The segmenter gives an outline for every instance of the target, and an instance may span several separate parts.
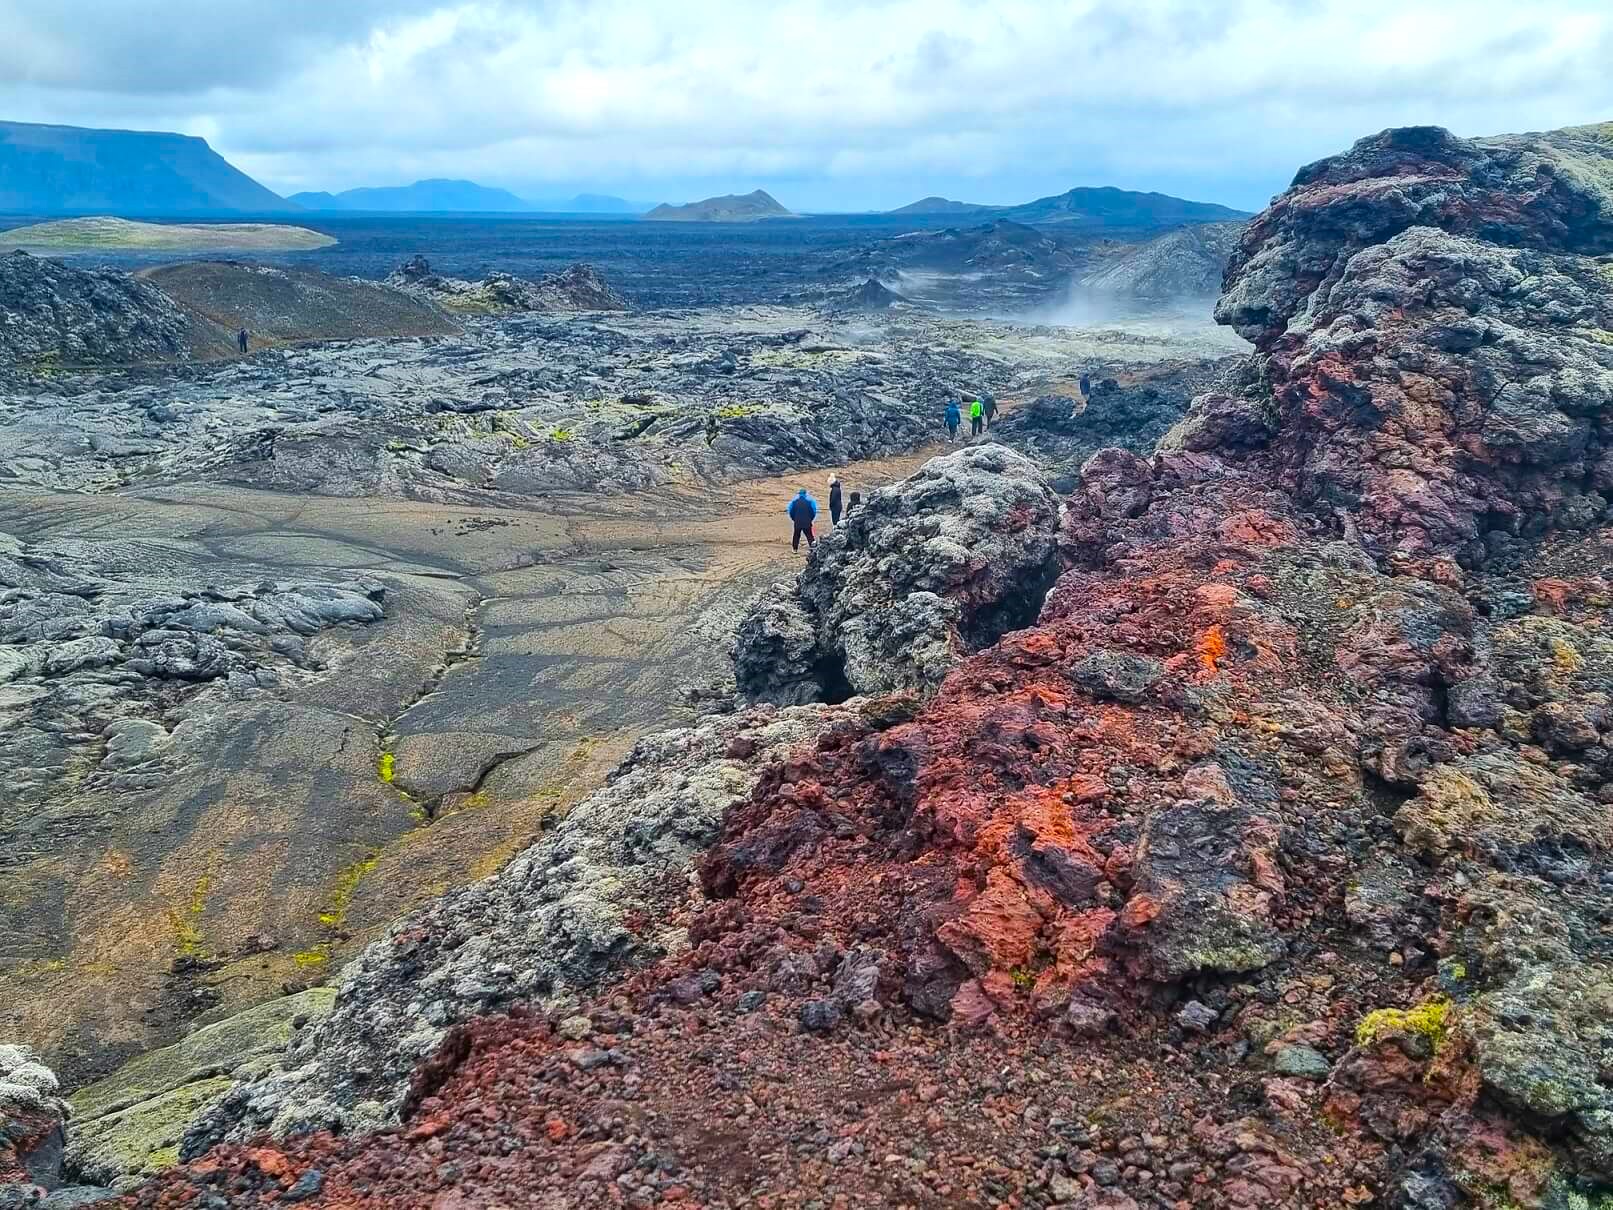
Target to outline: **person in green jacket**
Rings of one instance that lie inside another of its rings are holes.
[[[982,400],[976,398],[970,405],[969,413],[972,437],[981,435],[984,423],[984,406]]]

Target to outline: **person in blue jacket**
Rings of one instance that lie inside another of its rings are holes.
[[[805,488],[801,488],[787,507],[787,513],[793,523],[792,549],[798,551],[801,538],[805,535],[810,550],[815,546],[813,527],[818,511],[817,503],[807,492]]]
[[[949,400],[945,410],[945,422],[949,435],[949,440],[955,443],[961,422],[961,413],[957,400]]]

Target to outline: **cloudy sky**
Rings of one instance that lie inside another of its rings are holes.
[[[972,201],[1017,202],[1087,183],[1150,189],[1255,208],[1284,186],[1296,167],[1386,126],[1435,122],[1469,135],[1613,120],[1613,3],[1605,0],[863,0],[0,0],[0,118],[195,133],[279,192],[402,183],[425,176],[467,177],[543,199],[593,189],[654,202],[766,187],[795,209],[885,209],[933,193]]]

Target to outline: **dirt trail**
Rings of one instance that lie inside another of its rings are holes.
[[[190,585],[368,573],[388,583],[386,621],[357,631],[328,631],[309,642],[330,673],[277,698],[192,698],[160,786],[111,794],[94,762],[64,779],[43,815],[0,810],[0,846],[15,856],[0,866],[0,922],[10,934],[0,956],[0,1034],[39,1045],[70,1080],[91,1077],[124,1055],[171,1040],[189,1019],[217,1019],[249,1004],[326,977],[357,947],[422,899],[493,871],[608,774],[640,734],[689,718],[685,692],[722,673],[728,640],[749,595],[797,565],[783,506],[799,485],[825,501],[827,469],[712,488],[690,484],[622,497],[560,497],[525,511],[403,501],[295,496],[195,485],[113,497],[0,491],[0,529],[34,543],[69,539]],[[932,451],[837,468],[849,494],[909,475]]]

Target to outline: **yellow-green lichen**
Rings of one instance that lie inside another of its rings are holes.
[[[383,751],[379,757],[377,771],[378,777],[380,781],[389,785],[393,783],[395,778],[395,754],[390,751]]]
[[[322,943],[310,949],[298,952],[292,954],[292,959],[296,966],[305,969],[315,969],[325,966],[330,960],[330,949],[328,945]]]
[[[1579,671],[1583,664],[1583,659],[1572,645],[1560,638],[1552,638],[1550,644],[1554,668],[1560,674],[1566,677],[1571,677]]]
[[[552,429],[548,437],[552,441],[564,443],[574,440],[575,434],[569,429],[562,427],[557,427]]]
[[[759,405],[747,404],[729,404],[717,409],[715,415],[720,419],[736,419],[758,414],[762,410]]]
[[[319,915],[319,923],[327,929],[338,930],[343,927],[348,909],[360,883],[376,866],[380,859],[380,853],[372,853],[342,870],[339,875],[330,899]]]
[[[212,885],[212,873],[210,868],[198,878],[186,903],[177,908],[170,907],[167,912],[170,925],[174,933],[178,951],[182,956],[195,958],[204,955],[204,937],[201,927],[201,918],[206,909],[208,895]]]
[[[1442,1045],[1449,1030],[1451,1005],[1444,997],[1436,997],[1408,1009],[1383,1008],[1368,1014],[1359,1024],[1356,1031],[1357,1044],[1363,1046],[1372,1045],[1384,1037],[1396,1034],[1411,1034],[1426,1038],[1437,1053]]]

